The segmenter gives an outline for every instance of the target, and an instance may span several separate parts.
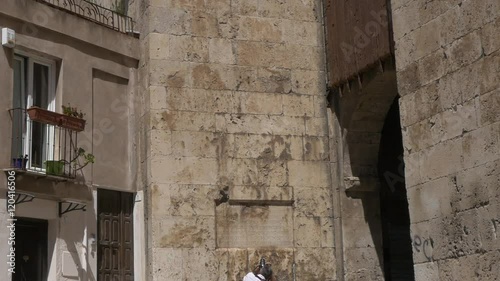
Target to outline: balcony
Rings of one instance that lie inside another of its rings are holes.
[[[77,146],[78,140],[78,132],[84,129],[84,120],[45,110],[37,108],[31,108],[27,110],[23,108],[14,108],[9,111],[12,123],[11,168],[21,173],[28,173],[35,176],[46,177],[50,177],[62,180],[66,179],[75,179],[79,171],[88,164],[93,162],[93,155],[85,153],[85,151]],[[83,129],[81,123],[83,120]]]
[[[114,10],[112,10],[86,0],[34,0],[36,1],[53,7],[75,15],[109,28],[122,33],[134,36],[137,36],[134,31],[134,22],[131,17],[124,15],[124,11],[119,11],[125,7],[118,7]]]

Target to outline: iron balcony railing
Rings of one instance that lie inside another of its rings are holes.
[[[30,119],[26,109],[22,108],[9,109],[10,116],[12,121],[11,168],[47,175],[70,178],[75,178],[77,174],[79,161],[77,144],[78,140],[78,132],[72,130],[57,126],[34,121]]]
[[[86,0],[34,0],[43,3],[65,11],[94,22],[120,32],[127,34],[133,35],[134,31],[134,22],[132,18],[121,13],[101,6]]]

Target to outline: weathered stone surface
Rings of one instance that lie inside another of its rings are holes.
[[[176,88],[191,87],[193,82],[191,78],[192,67],[189,63],[185,62],[171,62],[167,63],[169,60],[151,60],[150,63],[149,76],[150,82],[152,86],[166,86]]]
[[[315,280],[335,280],[336,273],[335,266],[336,261],[333,249],[329,248],[298,248],[295,252],[296,271],[296,275],[297,279],[310,281]]]
[[[483,126],[500,121],[500,114],[498,114],[498,108],[500,108],[500,89],[483,95],[479,99],[479,107],[478,111],[479,111],[480,124]]]
[[[297,276],[304,280],[335,280],[333,202],[331,197],[328,155],[329,147],[326,100],[326,85],[324,67],[323,27],[320,22],[321,6],[318,0],[216,1],[154,0],[146,7],[147,31],[152,33],[145,45],[150,54],[148,58],[148,111],[147,115],[150,147],[147,151],[151,185],[151,210],[148,216],[152,231],[149,238],[152,243],[152,274],[156,280],[199,280],[206,278],[221,280],[241,280],[263,255],[272,265],[279,280],[292,280],[293,261],[297,262]],[[294,200],[294,206],[241,207],[224,204],[214,207],[221,190],[227,190],[230,199],[251,200]],[[180,269],[162,266],[175,261],[181,263]],[[240,210],[219,216],[219,211],[225,208]],[[176,260],[163,257],[175,249],[172,253]],[[302,226],[313,226],[315,235],[311,237],[311,229]],[[271,219],[262,224],[266,214]],[[260,225],[262,231],[254,231]],[[252,235],[261,235],[252,240]]]
[[[297,216],[306,216],[310,217],[314,216],[319,217],[333,217],[333,210],[332,204],[333,204],[331,192],[328,188],[324,187],[325,188],[312,187],[308,188],[304,187],[294,187],[295,211]]]
[[[433,262],[430,263],[418,264],[414,266],[415,274],[415,280],[419,280],[440,281],[439,276],[438,264]]]
[[[167,131],[159,130],[151,130],[150,133],[151,150],[148,155],[160,155],[164,156],[171,155],[172,153],[172,139],[171,132]]]
[[[483,47],[485,55],[489,55],[496,51],[500,48],[500,39],[497,35],[500,31],[500,18],[497,18],[497,19],[481,28],[481,43]]]
[[[200,10],[196,10],[191,13],[191,31],[192,31],[191,35],[195,36],[212,38],[217,37],[219,33],[218,30],[218,23],[216,15]]]
[[[151,33],[148,35],[148,39],[149,53],[150,59],[167,59],[169,56],[169,52],[170,42],[169,44],[170,36],[167,36],[169,35],[158,33]]]
[[[212,132],[215,131],[215,115],[208,113],[203,113],[187,111],[170,111],[166,110],[164,111],[154,111],[151,120],[151,124],[153,129],[165,130],[178,131],[208,131]]]
[[[345,266],[347,270],[346,275],[346,280],[374,280],[378,281],[384,280],[382,266],[376,257],[377,255],[377,250],[372,247],[368,248],[349,248],[345,250],[345,259],[346,263]]]
[[[167,59],[172,61],[176,61],[203,62],[208,62],[209,53],[208,44],[208,40],[202,37],[180,36],[170,36],[168,43],[169,45],[169,53]]]
[[[357,217],[352,217],[343,221],[343,230],[349,237],[344,244],[346,248],[374,248],[380,244],[381,240],[381,235],[376,233],[380,233],[381,227],[377,217],[373,217],[369,218]]]
[[[271,42],[280,43],[282,42],[283,24],[282,20],[268,18],[248,17],[241,17],[238,22],[239,26],[238,33],[236,38],[240,40],[256,41],[263,42]]]
[[[232,206],[224,205],[216,208],[217,243],[217,247],[228,248],[273,247],[289,247],[293,246],[294,236],[294,226],[293,211],[292,207],[288,206]]]
[[[322,238],[321,233],[321,222],[319,217],[306,217],[296,216],[294,219],[294,247],[320,247]]]
[[[233,50],[233,45],[232,41],[226,39],[216,38],[211,38],[209,41],[209,59],[211,63],[230,64],[235,64],[235,58]]]
[[[306,95],[287,95],[283,97],[283,113],[288,116],[313,116],[314,112],[313,97]]]
[[[499,159],[498,151],[500,151],[500,141],[499,137],[500,131],[500,124],[499,122],[481,128],[464,135],[462,140],[463,144],[463,158],[464,168],[468,168],[472,167],[495,160]]]
[[[182,252],[184,251],[180,248],[176,249],[174,248],[153,248],[152,273],[152,280],[156,281],[165,280],[171,280],[184,279],[185,273],[182,267],[183,266],[179,266],[180,261],[182,261],[183,257]]]
[[[161,183],[204,184],[215,184],[217,181],[217,163],[215,159],[191,157],[175,158],[168,157],[152,156],[151,159],[151,177]]]
[[[324,72],[296,70],[292,70],[291,75],[292,75],[291,79],[292,83],[292,91],[297,94],[316,95],[322,95],[326,92],[325,85],[326,85]]]
[[[299,117],[278,116],[260,115],[223,114],[216,114],[216,124],[217,132],[236,133],[266,134],[283,135],[302,135],[304,132],[304,119]],[[311,130],[311,134],[314,134],[314,126]],[[320,126],[319,124],[311,124],[313,125]]]
[[[310,136],[324,136],[328,135],[328,123],[326,122],[326,118],[305,118],[305,120],[306,134]]]
[[[436,180],[427,182],[419,186],[408,189],[409,207],[412,220],[412,222],[417,223],[422,221],[426,221],[431,219],[450,215],[452,211],[451,206],[452,187],[451,180],[447,176]]]
[[[245,185],[258,185],[258,171],[257,160],[253,159],[230,159],[219,159],[218,168],[218,174],[219,182],[222,186]]]
[[[185,249],[183,252],[183,270],[185,273],[185,280],[201,280],[205,278],[209,278],[215,281],[218,277],[218,269],[217,252],[211,249],[195,248],[191,249]]]
[[[240,93],[241,97],[241,113],[260,114],[264,114],[281,115],[283,112],[282,104],[283,96],[279,94],[253,93],[245,92]]]
[[[156,248],[200,248],[215,249],[215,235],[213,227],[215,219],[215,217],[213,216],[181,217],[175,216],[167,216],[161,219],[156,219],[153,223],[153,238],[152,245]]]
[[[328,160],[329,152],[328,138],[324,137],[304,137],[304,157],[307,162],[308,160],[315,161],[324,161]]]
[[[229,190],[229,197],[232,199],[249,200],[250,197],[254,200],[293,200],[293,187],[287,186],[272,186],[250,185],[238,185],[232,186]]]
[[[218,135],[210,132],[199,132],[177,131],[173,131],[171,136],[172,154],[175,157],[192,157],[215,158],[217,157],[220,146],[220,139]]]
[[[445,176],[458,171],[462,168],[462,159],[463,155],[468,155],[467,148],[462,146],[462,142],[460,139],[450,140],[450,141],[438,144],[430,148],[422,153],[421,164],[421,174],[425,181],[436,179],[440,177]],[[453,162],[453,165],[449,164]]]
[[[404,1],[392,1],[399,91],[402,96],[400,101],[405,153],[405,172],[410,214],[416,280],[496,280],[500,273],[490,267],[493,261],[498,262],[498,244],[495,238],[498,207],[498,163],[500,147],[497,101],[499,82],[498,35],[498,1],[482,0],[476,2],[466,1]]]
[[[190,216],[215,216],[214,209],[214,199],[218,198],[219,192],[216,186],[202,185],[188,185],[166,184],[157,184],[152,186],[151,190],[152,194],[151,205],[153,213],[153,217],[159,219],[165,216],[181,216],[185,217]]]
[[[311,161],[289,161],[288,165],[290,181],[290,185],[297,187],[328,187],[330,183],[330,180],[328,172],[329,170],[329,166],[327,162]]]

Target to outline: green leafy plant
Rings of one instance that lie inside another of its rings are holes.
[[[75,171],[81,170],[82,169],[91,163],[95,163],[95,157],[92,153],[88,153],[81,147],[77,149],[75,157],[70,161],[69,160],[69,164],[73,164]],[[77,160],[82,159],[83,159],[83,163],[82,164]]]
[[[75,107],[71,107],[71,106],[69,103],[68,106],[62,106],[63,112],[65,115],[74,117],[82,119],[85,117],[85,113],[84,113],[80,110],[79,110]]]

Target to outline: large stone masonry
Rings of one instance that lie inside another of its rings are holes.
[[[462,1],[433,1],[415,0],[411,1],[392,1],[397,70],[405,151],[406,175],[414,250],[416,281],[451,280],[498,280],[500,273],[498,265],[500,261],[500,149],[500,2],[495,0]]]
[[[293,272],[298,280],[335,280],[335,269],[328,131],[325,103],[324,47],[321,2],[317,0],[196,0],[152,0],[142,3],[142,29],[144,56],[141,67],[146,110],[142,119],[147,149],[143,152],[147,186],[148,280],[239,280],[265,255],[282,280],[292,280]],[[228,193],[230,200],[251,200],[265,206],[214,204],[221,190]]]

